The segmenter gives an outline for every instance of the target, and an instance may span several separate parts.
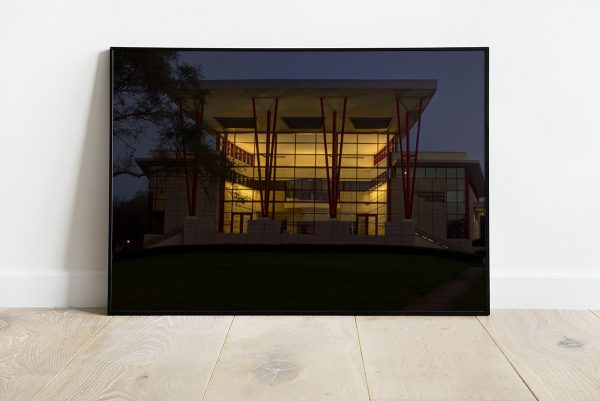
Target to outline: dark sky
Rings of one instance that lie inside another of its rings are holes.
[[[182,52],[182,60],[195,64],[201,64],[206,79],[438,79],[438,89],[423,116],[421,143],[424,151],[466,151],[471,159],[484,161],[484,134],[485,124],[484,104],[485,54],[480,51],[422,51],[316,52],[305,51],[289,52]]]
[[[227,79],[437,79],[438,89],[423,115],[421,133],[421,151],[466,151],[470,159],[479,160],[484,172],[485,138],[485,54],[481,51],[321,51],[266,52],[260,51],[183,51],[180,60],[193,64],[201,65],[206,80]],[[115,193],[127,197],[137,190],[142,190],[144,184],[138,180],[122,178],[115,180]],[[142,145],[138,151],[147,154],[148,148]]]

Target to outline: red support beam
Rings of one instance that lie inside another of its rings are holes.
[[[186,196],[188,211],[188,215],[192,216],[191,215],[191,202],[189,182],[189,175],[187,163],[187,153],[184,139],[182,138],[181,144],[182,146],[183,159],[184,173],[184,178],[186,186]],[[183,102],[181,98],[178,101],[180,121],[181,126],[183,127],[184,119]]]
[[[406,197],[407,189],[405,171],[404,153],[402,143],[402,126],[400,116],[401,116],[400,111],[400,100],[397,96],[396,101],[396,111],[398,130],[398,141],[400,149],[401,165],[401,174],[403,191],[404,201],[404,208],[405,216],[406,218],[407,206],[407,201]]]
[[[333,110],[332,125],[332,180],[330,200],[329,208],[330,208],[330,218],[336,218],[336,207],[334,203],[335,201],[335,195],[337,192],[337,182],[336,178],[338,155],[338,140],[336,128],[337,113]]]
[[[272,205],[271,200],[271,192],[274,191],[273,173],[276,157],[276,141],[277,143],[276,134],[276,124],[278,108],[278,98],[275,98],[275,106],[273,116],[269,110],[267,113],[267,135],[266,144],[268,151],[266,164],[269,170],[265,172],[266,177],[265,178],[266,184],[265,195],[263,198],[265,202],[265,209],[264,217],[268,217],[269,209]],[[271,121],[271,115],[273,118]]]
[[[275,203],[274,203],[276,195],[276,184],[277,162],[277,137],[276,126],[278,110],[278,97],[275,100],[275,105],[272,132],[273,130],[273,135],[272,139],[273,143],[272,148],[272,173],[270,179],[273,183],[273,198],[271,202],[272,208],[272,218],[275,219]]]
[[[273,177],[272,179],[274,184],[273,195],[271,202],[272,208],[272,218],[274,221],[275,217],[275,202],[276,194],[277,186],[276,188],[277,166],[277,135],[275,135],[273,139],[275,144],[274,145],[274,150],[273,154],[276,156],[274,156],[273,167]]]
[[[270,133],[271,125],[271,113],[269,110],[267,113],[266,137],[265,148],[266,148],[265,155],[265,177],[264,190],[265,192],[263,196],[262,216],[267,218],[268,214],[269,194],[270,174],[270,170],[271,160],[270,155],[271,131]]]
[[[391,203],[391,194],[392,162],[392,152],[395,145],[390,145],[390,141],[393,141],[393,136],[391,140],[390,138],[389,130],[386,136],[386,156],[387,178],[386,203],[386,220],[391,221],[392,206]]]
[[[412,190],[411,187],[411,177],[410,160],[411,156],[410,147],[410,112],[407,110],[405,114],[406,150],[406,169],[405,173],[406,179],[405,207],[405,215],[406,219],[411,219],[410,206],[410,195]]]
[[[465,168],[464,180],[465,190],[464,200],[465,204],[465,225],[464,229],[465,233],[465,238],[470,239],[470,225],[471,217],[470,212],[471,214],[470,207],[470,185],[471,187],[470,177],[468,173]]]
[[[252,97],[253,120],[254,124],[255,140],[255,148],[257,163],[258,174],[259,180],[259,191],[261,210],[262,215],[263,200],[262,191],[262,185],[263,185],[261,169],[260,155],[260,151],[258,135],[258,130],[255,99],[256,98]]]
[[[345,97],[344,99],[342,116],[342,120],[340,136],[339,155],[338,166],[337,170],[336,183],[336,188],[334,206],[337,211],[337,205],[341,188],[340,187],[341,165],[342,164],[343,148],[345,128],[346,113],[347,103],[347,98]]]
[[[259,180],[259,189],[261,209],[261,213],[262,217],[269,217],[270,206],[274,203],[271,202],[271,192],[275,193],[273,177],[274,177],[273,171],[276,165],[276,158],[277,140],[276,125],[279,99],[275,98],[274,113],[268,110],[266,114],[265,156],[265,165],[264,180],[261,172],[260,155],[260,149],[258,137],[258,129],[256,107],[256,103],[255,98],[252,98],[253,113],[255,136],[255,148],[258,166]]]
[[[400,98],[396,98],[396,109],[398,128],[398,132],[401,161],[401,170],[403,190],[404,200],[404,217],[407,219],[412,219],[414,196],[416,181],[416,171],[419,151],[421,124],[423,108],[423,98],[419,98],[419,105],[417,123],[416,143],[414,153],[414,160],[412,160],[412,170],[411,167],[411,149],[410,138],[411,134],[410,129],[411,117],[411,113],[406,105],[402,102]],[[405,130],[406,150],[404,151],[402,144],[402,126],[400,118],[400,103],[405,108]]]
[[[414,189],[415,185],[416,171],[417,164],[419,151],[420,135],[421,127],[421,120],[422,112],[423,100],[424,99],[420,98],[419,103],[419,111],[417,123],[417,133],[415,151],[415,157],[413,167],[412,176],[412,180],[410,196],[409,211],[409,218],[412,218],[413,205],[414,195],[415,190]]]
[[[331,217],[331,186],[329,170],[328,151],[328,147],[326,135],[326,120],[323,101],[323,99],[321,96],[320,101],[321,113],[322,125],[323,137],[325,157],[326,171],[327,184],[328,194],[328,201],[330,212]]]
[[[341,127],[341,132],[337,131],[337,111],[333,109],[332,116],[332,127],[331,131],[332,135],[331,154],[332,159],[331,164],[331,171],[330,171],[328,146],[327,139],[325,110],[323,98],[320,98],[321,116],[323,137],[327,183],[328,198],[330,218],[337,218],[337,206],[341,189],[340,183],[345,129],[345,125],[347,105],[347,98],[344,98],[343,105]]]
[[[219,216],[218,232],[224,232],[224,224],[225,202],[225,192],[226,188],[225,181],[222,177],[219,184],[220,188]],[[227,154],[226,145],[228,141],[227,132],[224,133],[217,136],[218,143],[217,148],[221,151],[224,156]]]

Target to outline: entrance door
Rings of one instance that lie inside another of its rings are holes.
[[[357,214],[357,219],[356,223],[357,229],[357,235],[377,235],[377,214]]]
[[[252,215],[251,213],[245,213],[233,212],[231,216],[231,220],[230,233],[247,233],[248,221],[252,220],[251,219]]]

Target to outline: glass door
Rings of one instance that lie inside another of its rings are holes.
[[[377,235],[377,214],[357,214],[357,218],[356,222],[357,232],[358,235]]]
[[[251,220],[252,214],[250,213],[243,213],[233,212],[231,216],[231,220],[230,233],[247,233],[248,222]]]

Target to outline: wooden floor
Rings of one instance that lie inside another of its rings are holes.
[[[297,400],[458,401],[600,401],[600,311],[497,310],[489,317],[385,317],[281,316],[108,317],[98,310],[51,309],[0,309],[0,400],[122,400],[293,401]]]

